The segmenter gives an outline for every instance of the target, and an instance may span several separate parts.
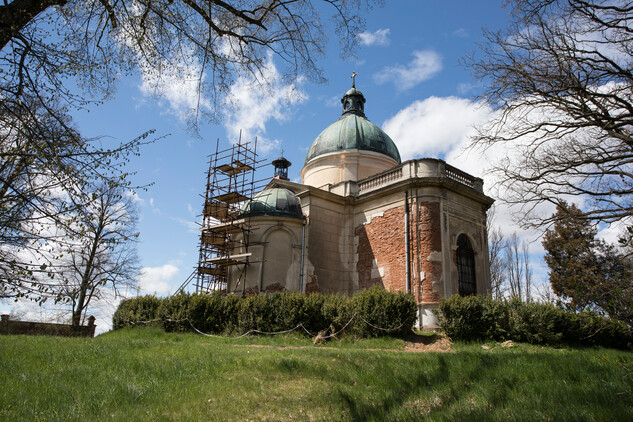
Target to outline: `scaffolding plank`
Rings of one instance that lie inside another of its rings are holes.
[[[244,172],[249,171],[253,169],[253,167],[249,165],[238,160],[234,160],[231,164],[223,164],[219,166],[215,167],[215,169],[220,171],[225,174],[231,176]]]
[[[234,167],[229,164],[223,164],[214,168],[227,174],[231,174],[233,168]]]
[[[238,172],[241,172],[253,170],[253,167],[239,160],[234,160],[232,164],[234,169]]]
[[[243,264],[245,263],[245,259],[251,256],[253,254],[249,252],[249,253],[238,254],[234,255],[210,258],[205,260],[205,262],[214,264],[220,266],[229,266]]]
[[[207,245],[213,245],[217,247],[223,247],[227,246],[228,240],[223,233],[216,233],[208,231],[202,232],[201,238],[202,242]]]
[[[213,226],[202,229],[202,232],[212,234],[218,235],[237,234],[244,232],[245,230],[244,228],[239,226],[223,225],[216,225],[218,226]],[[211,244],[216,244],[214,243],[208,243]]]
[[[210,225],[206,227],[201,228],[201,231],[205,232],[208,231],[216,233],[239,233],[243,231],[247,231],[246,227],[246,223],[247,223],[245,219],[239,219],[231,221],[228,222],[224,222],[217,224]]]
[[[201,274],[205,274],[209,275],[220,276],[225,275],[225,271],[223,268],[219,267],[215,267],[211,268],[207,267],[199,267],[197,271]]]
[[[246,196],[238,192],[234,191],[233,192],[229,192],[215,197],[218,201],[224,202],[227,204],[232,204],[240,202],[242,202],[248,199]]]
[[[204,217],[211,217],[215,218],[219,220],[224,220],[228,218],[229,211],[228,208],[228,204],[224,203],[208,201],[205,205],[204,210]]]

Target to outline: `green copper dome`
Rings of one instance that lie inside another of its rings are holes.
[[[366,118],[364,114],[364,107],[365,99],[362,93],[354,87],[347,91],[341,101],[343,105],[343,114],[339,119],[324,130],[314,141],[307,152],[305,163],[318,155],[348,149],[372,151],[384,154],[394,159],[397,163],[401,163],[400,154],[393,140],[381,129]]]
[[[257,216],[280,216],[298,218],[304,219],[299,200],[293,192],[285,188],[277,187],[265,189],[257,194],[243,206],[240,217]]]

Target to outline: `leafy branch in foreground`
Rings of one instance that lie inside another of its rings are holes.
[[[115,92],[118,75],[140,71],[159,96],[163,82],[172,80],[189,81],[195,85],[195,98],[189,111],[192,128],[196,127],[201,118],[217,119],[230,96],[230,87],[236,78],[245,76],[269,88],[271,81],[266,70],[270,56],[283,64],[285,81],[295,82],[300,77],[323,83],[322,71],[316,61],[324,56],[330,30],[337,38],[343,54],[348,56],[358,43],[357,34],[362,30],[363,21],[358,14],[363,4],[370,5],[372,0],[212,0],[208,1],[194,0],[45,0],[36,2],[29,0],[11,0],[0,6],[0,97],[18,99],[26,96],[39,97],[44,103],[54,98],[70,110],[109,98]],[[332,13],[333,32],[325,23],[324,13]],[[79,93],[70,83],[76,82],[82,87]]]

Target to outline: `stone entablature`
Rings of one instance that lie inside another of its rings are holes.
[[[468,188],[478,194],[483,194],[483,180],[460,170],[448,164],[442,160],[429,158],[424,158],[407,161],[399,165],[357,181],[349,180],[334,184],[325,184],[319,188],[343,196],[356,196],[365,195],[377,190],[383,189],[387,186],[416,179],[421,180],[428,184],[435,183],[443,183],[447,185],[455,182],[459,186]]]

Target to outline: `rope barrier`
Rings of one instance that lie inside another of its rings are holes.
[[[202,332],[195,327],[189,318],[185,318],[180,320],[164,319],[166,320],[156,319],[145,321],[128,321],[130,325],[147,324],[159,321],[162,321],[180,323],[186,321],[196,333],[209,337],[224,338],[233,338],[238,339],[252,334],[269,335],[273,335],[286,334],[297,330],[301,327],[310,337],[315,337],[319,334],[313,334],[301,323],[291,329],[274,332],[267,332],[254,329],[235,337],[215,335]],[[382,331],[389,332],[396,331],[402,328],[404,325],[410,318],[408,318],[397,327],[393,328],[383,328],[372,324],[363,318],[361,316],[360,320],[371,327]],[[338,331],[329,335],[321,337],[323,340],[338,336],[342,332],[350,325],[356,316],[356,312],[345,325]]]
[[[376,329],[389,332],[392,331],[396,331],[403,327],[404,325],[410,318],[408,318],[399,326],[395,328],[387,329],[375,326],[367,321],[365,319],[361,318],[363,322],[375,329]]]

